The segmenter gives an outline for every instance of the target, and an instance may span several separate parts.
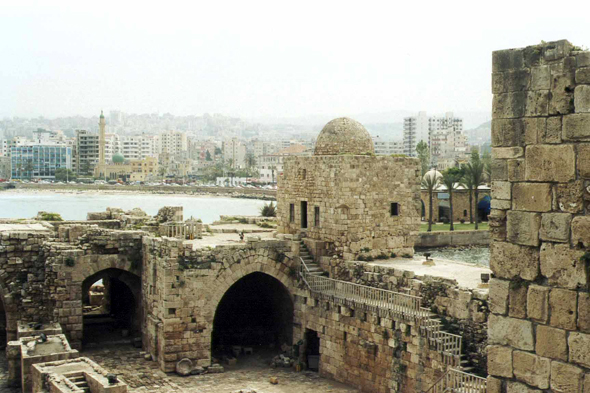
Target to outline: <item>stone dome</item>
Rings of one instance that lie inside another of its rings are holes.
[[[369,153],[374,154],[374,145],[371,136],[362,124],[350,118],[342,117],[328,122],[324,127],[317,138],[314,155],[329,155],[348,154],[359,155]]]
[[[432,168],[423,176],[423,180],[424,180],[428,177],[433,177],[436,179],[440,179],[443,177],[442,173],[433,168]]]
[[[114,153],[112,157],[112,162],[116,164],[123,163],[125,159],[123,155],[120,153]]]

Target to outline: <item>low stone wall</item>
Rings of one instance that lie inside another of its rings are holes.
[[[487,323],[490,312],[488,302],[488,289],[469,289],[458,286],[455,280],[425,275],[417,276],[411,271],[380,266],[374,266],[359,262],[349,262],[333,267],[336,278],[368,286],[400,292],[422,297],[422,307],[430,308],[434,313],[439,315],[446,331],[463,336],[463,351],[476,373],[482,376],[487,376],[487,355],[485,350],[487,343]]]
[[[419,248],[442,247],[453,246],[470,246],[477,245],[486,246],[490,244],[490,234],[488,230],[479,230],[477,231],[455,231],[425,232],[418,233],[419,234],[414,247]]]

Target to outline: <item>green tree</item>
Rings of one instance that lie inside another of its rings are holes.
[[[260,210],[261,214],[261,216],[266,217],[276,217],[276,207],[273,203],[272,200],[269,204],[265,204]]]
[[[421,163],[421,173],[423,177],[428,170],[430,165],[430,153],[429,148],[427,143],[423,141],[421,141],[417,144],[416,149],[416,151]]]
[[[206,156],[205,157],[206,161],[212,161],[212,158],[210,153],[208,149],[206,152]]]
[[[256,159],[253,153],[248,153],[245,159],[247,168],[250,169],[251,169],[256,166]]]
[[[439,179],[434,172],[432,173],[428,173],[423,177],[421,185],[428,191],[429,197],[429,206],[428,227],[428,232],[432,231],[432,226],[433,204],[433,193],[440,184]]]
[[[167,173],[167,167],[163,165],[160,165],[158,171],[159,174],[162,179],[163,180]]]
[[[470,210],[472,207],[471,190],[475,198],[476,206],[477,207],[479,192],[479,187],[485,183],[484,174],[484,163],[480,160],[478,155],[478,159],[472,159],[472,161],[465,165],[465,169],[464,182],[469,185],[470,193]],[[479,215],[475,213],[475,228],[477,231],[478,227]]]
[[[485,150],[481,157],[481,161],[483,162],[484,168],[485,181],[489,183],[491,183],[491,164],[492,160],[489,151]]]
[[[440,179],[440,183],[444,185],[447,189],[449,194],[450,214],[450,230],[454,232],[454,225],[453,202],[453,192],[455,191],[459,181],[460,181],[462,174],[461,169],[457,168],[448,168],[443,174],[442,178]]]
[[[91,171],[91,166],[90,162],[86,160],[87,161],[82,162],[79,169],[79,173],[85,175],[89,175]]]
[[[25,172],[28,172],[28,176],[29,180],[31,180],[32,174],[33,169],[34,171],[34,166],[32,160],[30,159],[28,159],[26,163],[24,168]]]
[[[215,149],[214,154],[216,155],[220,155],[222,154],[222,150],[218,147],[215,147]]]
[[[69,181],[74,180],[77,178],[75,173],[71,170],[66,168],[57,168],[55,171],[55,180],[60,181]]]

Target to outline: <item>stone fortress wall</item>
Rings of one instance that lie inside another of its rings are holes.
[[[582,51],[565,40],[520,48],[493,52],[492,86],[494,95],[492,133],[493,181],[492,185],[493,209],[490,220],[492,238],[491,251],[491,268],[495,276],[490,285],[490,302],[488,364],[488,392],[590,392],[590,297],[589,293],[590,243],[590,52]]]

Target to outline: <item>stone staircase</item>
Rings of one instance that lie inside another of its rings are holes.
[[[313,257],[309,251],[303,240],[300,240],[300,247],[299,256],[303,261],[310,275],[315,275],[319,276],[321,275],[325,275],[324,271],[321,269],[320,265],[315,262]]]
[[[439,316],[420,306],[420,297],[365,286],[328,278],[321,268],[314,260],[302,239],[300,245],[300,257],[301,263],[300,276],[311,291],[334,298],[350,299],[362,304],[377,308],[404,319],[410,319],[415,321],[419,327],[421,335],[427,338],[430,348],[440,353],[448,369],[440,380],[427,391],[431,392],[485,393],[485,379],[470,373],[473,369],[466,357],[461,351],[462,343],[462,337],[445,331],[442,321]],[[445,389],[439,391],[440,385],[446,385]]]
[[[79,389],[83,392],[90,393],[90,388],[85,376],[83,372],[79,372],[77,373],[69,374],[67,377],[70,382],[71,382]]]

